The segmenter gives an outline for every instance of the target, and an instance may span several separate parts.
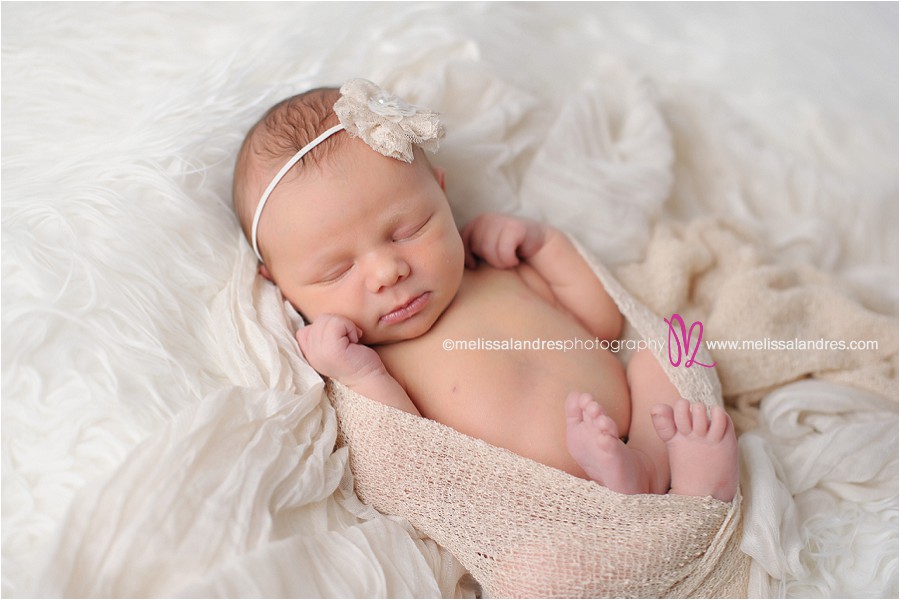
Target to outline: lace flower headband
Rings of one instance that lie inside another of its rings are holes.
[[[445,132],[444,126],[439,122],[437,114],[429,110],[411,105],[400,98],[390,94],[369,81],[362,79],[351,79],[340,88],[341,97],[334,105],[333,110],[341,123],[325,131],[301,149],[285,164],[268,185],[260,199],[253,219],[251,236],[253,249],[259,261],[263,262],[258,245],[258,227],[261,214],[270,195],[287,172],[309,152],[328,138],[342,130],[346,130],[349,135],[359,138],[376,151],[385,156],[411,163],[414,157],[412,145],[418,145],[429,152],[436,152]]]

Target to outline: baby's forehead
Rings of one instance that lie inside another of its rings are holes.
[[[385,156],[375,151],[361,140],[342,132],[331,137],[340,140],[327,157],[312,164],[301,162],[291,168],[273,191],[262,221],[262,239],[292,253],[295,258],[313,251],[319,257],[323,249],[340,248],[353,245],[355,238],[367,237],[370,232],[388,233],[391,227],[405,223],[414,214],[423,212],[422,208],[436,203],[438,186],[427,159],[418,151],[412,163]],[[355,232],[349,239],[344,230]]]
[[[348,228],[359,237],[368,232],[388,232],[393,228],[407,226],[409,220],[417,218],[433,207],[435,201],[428,192],[417,185],[403,185],[401,179],[396,187],[367,186],[366,170],[350,166],[354,172],[352,177],[343,177],[340,170],[320,166],[297,174],[296,178],[287,182],[277,202],[279,206],[274,212],[276,221],[292,222],[298,225],[296,231],[307,238],[312,238],[318,246],[336,246],[347,242],[347,238],[338,234]]]

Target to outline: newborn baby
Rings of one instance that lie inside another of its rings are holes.
[[[422,148],[435,149],[443,131],[434,113],[410,105],[363,80],[352,80],[340,89],[316,89],[276,104],[248,133],[236,162],[233,199],[239,220],[260,261],[259,274],[276,284],[309,324],[295,335],[303,354],[313,369],[376,401],[444,424],[466,434],[625,494],[672,493],[732,500],[738,487],[737,444],[731,420],[720,406],[710,410],[681,398],[654,357],[647,351],[636,352],[625,370],[613,354],[590,343],[591,350],[444,350],[444,340],[616,340],[624,320],[603,286],[565,235],[543,223],[497,214],[481,215],[458,232],[445,193],[445,172],[430,165]]]

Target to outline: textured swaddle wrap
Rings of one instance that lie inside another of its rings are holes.
[[[668,495],[623,495],[465,435],[439,423],[388,407],[359,395],[332,380],[326,388],[338,415],[341,432],[337,443],[348,446],[357,495],[383,513],[400,515],[454,554],[483,587],[486,595],[500,597],[737,597],[746,596],[749,558],[740,551],[740,493],[731,504],[707,498]],[[632,298],[610,273],[581,251],[632,326],[643,338],[658,337],[662,319]],[[721,404],[720,386],[713,368],[672,368],[657,346],[657,357],[682,395],[697,403]],[[708,365],[712,362],[701,348],[696,359]]]

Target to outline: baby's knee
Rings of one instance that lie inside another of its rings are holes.
[[[641,349],[634,352],[630,358],[626,368],[626,374],[630,383],[632,378],[646,375],[657,371],[662,372],[662,369],[652,351],[648,349]]]
[[[660,402],[673,402],[682,397],[669,378],[668,374],[651,350],[642,350],[635,353],[628,364],[626,371],[626,377],[633,402],[640,402],[654,404]]]

